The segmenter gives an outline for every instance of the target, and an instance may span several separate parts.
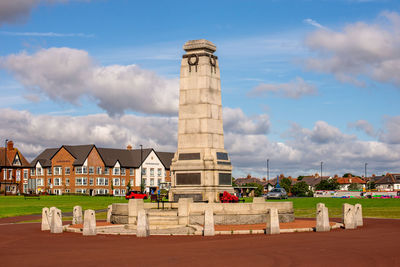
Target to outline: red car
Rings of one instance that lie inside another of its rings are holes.
[[[147,199],[147,195],[138,191],[130,191],[126,194],[125,198],[128,199]]]

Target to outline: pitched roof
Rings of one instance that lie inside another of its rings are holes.
[[[380,179],[375,182],[378,184],[389,184],[400,183],[400,174],[394,174],[388,173]]]
[[[17,154],[21,163],[20,167],[30,167],[30,164],[18,149],[14,147],[12,150],[8,149],[6,149],[6,151],[4,147],[0,147],[0,166],[12,166],[14,160]]]
[[[170,168],[171,163],[175,153],[169,152],[155,152],[161,161],[165,168],[169,170]]]
[[[366,182],[362,179],[358,177],[341,177],[336,179],[337,183],[342,184],[350,184],[354,183],[359,184],[365,184]]]
[[[98,152],[106,167],[112,167],[116,165],[117,160],[122,168],[138,168],[141,164],[141,150],[139,149],[132,150],[108,148],[98,148],[93,144],[88,145],[64,145],[59,148],[54,148],[46,149],[32,161],[31,166],[33,167],[37,164],[38,160],[43,167],[51,167],[51,160],[60,149],[65,148],[75,159],[73,165],[79,166],[84,164],[85,160],[93,149],[97,149]],[[170,168],[171,163],[174,153],[166,152],[155,152],[166,169]],[[150,148],[142,149],[142,160],[145,160],[148,155],[154,150]]]
[[[42,167],[51,167],[51,159],[59,150],[59,148],[49,148],[47,149],[46,149],[33,160],[32,159],[31,166],[31,167],[35,167],[38,161]]]

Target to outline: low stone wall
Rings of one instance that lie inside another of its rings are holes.
[[[214,213],[215,223],[220,225],[229,224],[251,224],[264,223],[266,220],[267,212],[269,208],[277,208],[280,222],[290,222],[294,221],[294,217],[293,202],[268,202],[246,203],[194,203],[189,201],[183,210],[186,210],[185,215],[179,214],[180,222],[187,222],[190,224],[204,224],[204,213],[207,205],[211,205]],[[128,224],[128,204],[124,203],[114,203],[112,209],[111,223]],[[165,203],[165,209],[178,209],[180,203]],[[144,209],[157,209],[157,203],[144,203]],[[184,216],[188,219],[181,220]]]

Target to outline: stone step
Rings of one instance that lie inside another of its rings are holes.
[[[177,225],[179,221],[177,216],[150,216],[148,217],[149,221],[149,224],[152,225],[168,225],[175,224]]]
[[[148,210],[148,215],[151,216],[178,216],[178,212],[175,210],[166,210],[150,209],[152,210]]]

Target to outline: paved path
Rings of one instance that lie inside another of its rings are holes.
[[[313,232],[305,233],[283,234],[271,236],[261,235],[234,235],[209,237],[193,236],[172,237],[168,236],[152,236],[148,238],[138,238],[134,236],[108,236],[102,235],[87,237],[73,233],[51,234],[47,232],[40,232],[40,223],[0,225],[0,252],[1,266],[137,266],[236,266],[361,266],[400,266],[399,244],[400,240],[400,220],[366,219],[364,227],[353,230],[336,230],[324,233],[317,233]]]

